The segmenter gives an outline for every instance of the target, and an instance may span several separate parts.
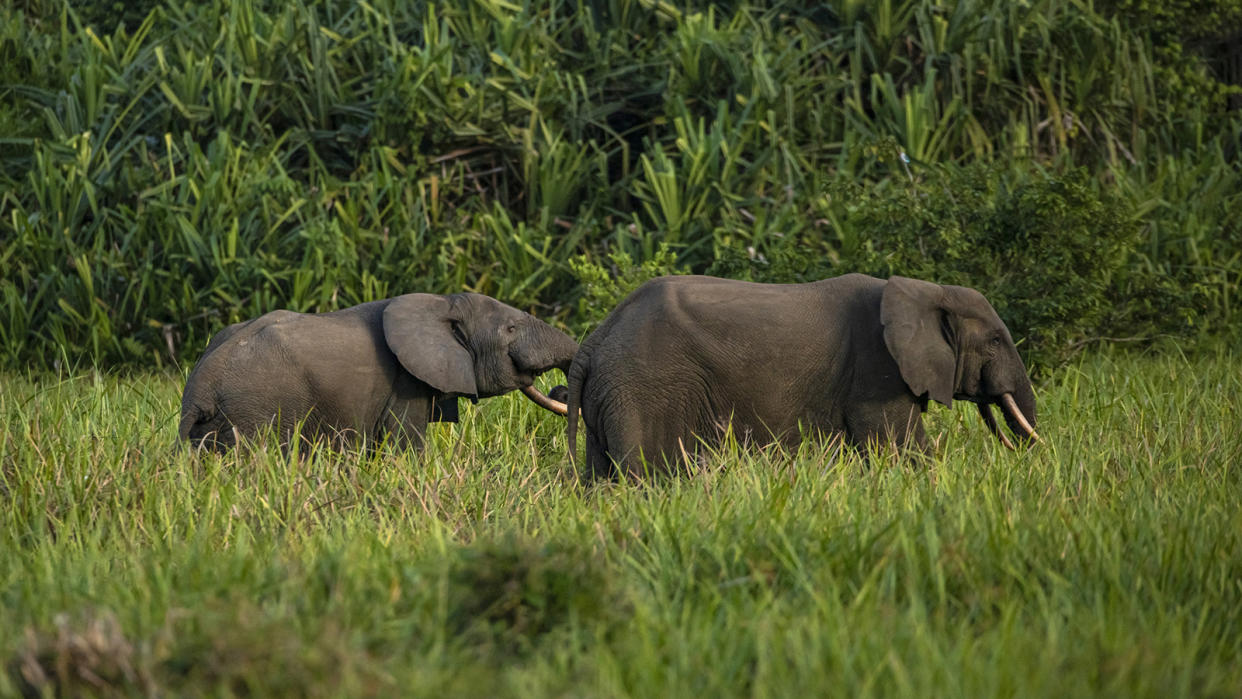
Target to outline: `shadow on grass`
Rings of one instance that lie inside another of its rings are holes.
[[[598,555],[585,546],[558,542],[546,542],[509,535],[464,546],[451,559],[448,571],[447,630],[478,647],[505,654],[520,654],[530,651],[541,638],[566,625],[608,625],[621,617],[627,604],[605,571],[605,565]]]

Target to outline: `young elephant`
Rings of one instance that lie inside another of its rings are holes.
[[[999,403],[1011,430],[1024,438],[1035,439],[1035,398],[1023,364],[1009,332],[985,298],[975,290],[898,277],[886,281],[859,274],[805,284],[760,284],[697,276],[660,277],[647,283],[628,296],[582,344],[568,374],[568,441],[571,455],[575,454],[579,409],[587,430],[586,460],[593,477],[611,475],[618,466],[632,476],[642,475],[645,461],[658,468],[693,453],[700,441],[714,443],[729,423],[737,436],[757,442],[796,441],[800,427],[840,436],[855,446],[892,444],[927,449],[921,417],[930,398],[947,406],[956,398],[976,402],[986,424],[1007,447],[1013,447],[995,421],[989,405]]]
[[[274,423],[283,443],[289,442],[298,423],[307,439],[327,438],[337,446],[362,438],[373,440],[389,435],[403,445],[419,446],[428,421],[457,421],[457,397],[488,397],[518,389],[544,407],[564,414],[564,405],[539,394],[533,387],[534,377],[556,366],[566,373],[578,346],[572,338],[529,315],[482,294],[464,293],[447,296],[410,294],[319,315],[277,310],[250,321],[232,325],[214,336],[188,378],[182,400],[179,437],[192,443],[222,451],[234,445],[239,436],[249,436]]]

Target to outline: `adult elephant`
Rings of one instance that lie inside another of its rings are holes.
[[[1035,399],[1025,368],[1009,332],[987,300],[976,290],[900,277],[883,280],[858,273],[806,284],[761,284],[698,276],[657,277],[630,294],[583,343],[568,373],[568,444],[574,456],[579,409],[586,428],[586,466],[595,477],[610,475],[617,466],[634,477],[643,474],[646,463],[659,469],[688,456],[701,442],[714,443],[730,423],[737,436],[756,442],[795,441],[801,427],[842,436],[847,443],[862,447],[890,444],[927,450],[921,417],[930,399],[949,406],[954,398],[975,401],[988,427],[1008,448],[1014,446],[997,425],[989,405],[1000,404],[1009,427],[1023,439],[1035,439]]]
[[[428,421],[457,421],[457,397],[476,399],[519,389],[542,406],[563,414],[566,407],[533,389],[534,377],[554,367],[566,372],[578,346],[572,338],[530,315],[481,294],[463,293],[446,296],[415,293],[322,314],[275,311],[217,332],[187,379],[181,406],[180,439],[221,451],[235,444],[239,436],[251,436],[272,424],[285,444],[300,424],[302,436],[312,439],[324,438],[338,446],[363,438],[374,441],[387,435],[403,446],[419,446]]]

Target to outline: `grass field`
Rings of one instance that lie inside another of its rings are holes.
[[[0,408],[0,696],[18,693],[28,681],[61,682],[69,694],[529,696],[1242,696],[1242,374],[1236,354],[1223,350],[1192,358],[1097,355],[1056,372],[1038,388],[1041,446],[1021,455],[1002,451],[967,405],[932,410],[927,426],[939,439],[939,458],[931,468],[860,461],[811,443],[795,453],[725,450],[696,475],[649,484],[579,485],[564,453],[563,422],[512,395],[465,408],[461,425],[439,427],[427,452],[283,458],[273,451],[199,459],[173,450],[180,378],[140,376],[3,377]]]

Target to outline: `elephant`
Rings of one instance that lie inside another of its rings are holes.
[[[420,447],[428,421],[458,421],[458,396],[475,400],[519,389],[541,406],[564,415],[565,405],[542,395],[533,386],[534,377],[554,367],[566,373],[578,346],[573,338],[530,315],[485,295],[470,292],[447,295],[413,293],[326,313],[299,313],[282,309],[230,326],[215,334],[187,379],[181,403],[180,440],[224,452],[244,437],[252,437],[271,424],[286,447],[295,435],[313,441],[327,441],[338,447],[360,442],[375,443],[387,436],[403,447]]]
[[[954,399],[974,401],[989,430],[1009,449],[1014,446],[997,424],[990,405],[999,404],[1010,429],[1025,442],[1037,441],[1034,391],[1009,331],[985,297],[974,289],[894,276],[887,280],[856,273],[803,284],[764,284],[693,275],[658,277],[628,295],[582,343],[568,373],[567,434],[571,458],[576,458],[578,415],[586,428],[586,476],[614,478],[619,470],[634,478],[688,461],[696,448],[717,443],[728,426],[741,441],[796,443],[803,428],[834,437],[869,454],[886,445],[927,454],[928,446],[921,419],[930,399],[949,407]]]

